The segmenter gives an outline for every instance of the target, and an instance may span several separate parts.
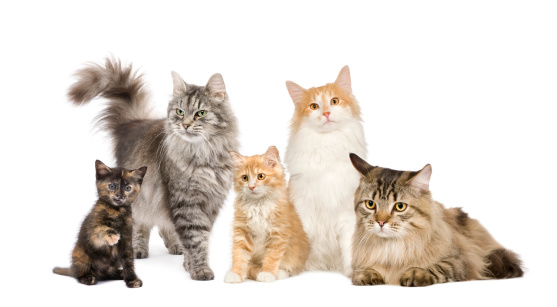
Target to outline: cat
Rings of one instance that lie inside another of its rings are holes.
[[[222,76],[218,73],[211,76],[206,86],[198,86],[185,83],[178,73],[172,71],[173,85],[173,95],[168,105],[166,118],[153,118],[148,108],[149,96],[144,87],[142,77],[133,72],[131,65],[124,68],[119,60],[107,59],[105,65],[91,64],[75,73],[78,79],[69,90],[69,98],[76,105],[83,105],[98,96],[108,99],[108,105],[99,116],[97,124],[109,132],[114,144],[114,151],[118,164],[124,167],[132,165],[147,165],[149,170],[141,192],[134,204],[134,226],[133,245],[136,258],[148,258],[148,246],[151,229],[156,225],[170,254],[184,254],[184,267],[193,280],[212,280],[215,276],[208,263],[208,240],[214,222],[232,185],[234,165],[229,153],[238,149],[238,131],[236,119],[231,109]]]
[[[265,154],[245,157],[235,152],[231,152],[236,167],[234,186],[236,192],[233,234],[233,265],[231,270],[225,277],[225,282],[232,283],[239,283],[248,278],[263,282],[270,282],[300,273],[303,269],[309,254],[309,242],[298,215],[293,205],[289,202],[284,171],[280,163],[279,153],[276,147],[270,146]]]
[[[96,173],[96,184],[99,198],[93,208],[82,223],[76,244],[72,253],[72,264],[70,268],[54,268],[53,272],[60,275],[73,276],[79,282],[86,285],[95,285],[101,280],[124,280],[127,286],[131,288],[141,287],[143,283],[136,275],[134,267],[134,262],[132,242],[132,204],[140,192],[141,186],[147,167],[142,167],[136,170],[129,170],[121,168],[110,168],[97,159],[95,163]]]
[[[429,188],[429,184],[432,168],[428,164],[420,172],[399,171],[372,166],[355,154],[350,154],[351,161],[361,175],[360,185],[355,193],[354,203],[357,223],[353,244],[353,270],[352,283],[356,285],[366,285],[389,284],[405,286],[423,286],[454,281],[459,281],[521,277],[523,273],[518,255],[502,247],[477,220],[471,218],[460,208],[447,209],[441,204],[433,200]]]
[[[349,67],[345,66],[341,70],[335,82],[316,88],[305,89],[290,81],[286,82],[287,89],[295,105],[295,109],[290,129],[291,131],[285,157],[285,164],[290,175],[289,188],[290,198],[297,210],[310,240],[311,252],[306,266],[307,270],[326,270],[339,271],[350,277],[351,272],[351,244],[356,220],[352,207],[354,191],[358,186],[360,176],[353,168],[347,156],[351,151],[365,157],[367,152],[360,114],[360,106],[352,93]]]

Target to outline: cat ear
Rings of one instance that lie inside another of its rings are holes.
[[[357,155],[353,153],[350,153],[350,159],[352,163],[352,164],[359,173],[364,176],[367,176],[368,173],[376,167],[371,165],[370,165],[365,161],[362,159]]]
[[[212,97],[215,97],[220,99],[224,99],[226,92],[225,84],[222,75],[218,73],[212,75],[209,80],[206,86],[206,90],[209,92]]]
[[[351,86],[351,82],[350,71],[348,65],[345,65],[341,70],[338,75],[336,80],[335,80],[334,84],[347,91],[350,92],[352,91]]]
[[[95,163],[96,173],[96,177],[97,179],[101,179],[112,174],[112,170],[102,162],[100,160],[96,160]]]
[[[291,81],[286,81],[286,86],[289,93],[295,105],[297,105],[302,101],[304,96],[307,91],[306,89],[295,83]]]
[[[230,154],[235,165],[238,166],[243,165],[246,159],[245,157],[235,152],[231,151]]]
[[[418,189],[423,192],[429,190],[429,183],[432,172],[432,168],[430,164],[426,165],[426,166],[410,179],[408,180],[406,184],[407,184]]]
[[[142,167],[140,168],[132,171],[133,174],[138,177],[140,182],[142,181],[146,173],[147,169],[147,167]]]
[[[186,93],[187,89],[187,85],[186,83],[177,72],[173,71],[171,73],[173,81],[173,94],[177,95],[181,95]]]
[[[278,164],[280,163],[279,153],[277,148],[274,146],[270,146],[266,152],[265,151],[264,158],[265,162],[268,166],[273,168]]]

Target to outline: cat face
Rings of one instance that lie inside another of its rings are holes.
[[[350,154],[352,163],[362,176],[359,187],[355,194],[355,210],[357,218],[357,226],[359,230],[382,238],[401,238],[429,231],[431,224],[431,195],[429,191],[429,181],[431,174],[431,166],[428,165],[418,172],[406,172],[371,166],[354,154]]]
[[[324,86],[311,88],[307,90],[293,82],[287,80],[286,85],[290,95],[296,107],[294,116],[292,122],[293,128],[298,129],[304,127],[310,127],[318,131],[326,132],[341,128],[344,123],[351,120],[360,118],[360,111],[358,103],[352,93],[350,74],[348,66],[344,66],[340,72],[335,82],[327,84]]]
[[[140,191],[140,190],[143,179],[148,167],[142,167],[136,170],[128,170],[121,168],[110,168],[100,161],[98,159],[95,164],[96,170],[96,182],[99,198],[104,201],[114,206],[127,206],[131,205]]]
[[[284,172],[280,162],[278,150],[275,146],[270,146],[264,155],[255,155],[250,157],[246,157],[234,152],[230,152],[234,161],[235,167],[234,187],[237,194],[244,197],[253,199],[271,196],[277,189],[285,186]]]
[[[216,135],[228,126],[228,123],[224,120],[230,116],[225,115],[226,109],[221,108],[221,104],[225,102],[226,92],[224,82],[220,74],[216,74],[211,77],[205,87],[186,84],[183,80],[176,72],[172,72],[174,87],[173,94],[173,98],[169,104],[167,112],[168,121],[168,125],[171,131],[185,140],[189,142],[207,141],[212,135]]]

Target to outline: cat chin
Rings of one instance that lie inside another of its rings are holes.
[[[192,143],[197,143],[202,141],[204,139],[198,134],[194,134],[186,132],[180,132],[182,133],[177,133],[180,137],[181,138],[186,141]]]

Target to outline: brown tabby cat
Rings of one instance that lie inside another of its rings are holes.
[[[54,268],[53,272],[60,275],[73,276],[79,282],[86,285],[94,285],[100,280],[124,280],[127,286],[131,288],[137,288],[142,286],[142,282],[136,275],[134,269],[134,257],[132,245],[132,210],[131,205],[138,194],[147,168],[143,167],[136,170],[128,170],[120,168],[110,168],[97,159],[95,164],[96,170],[96,182],[99,199],[85,219],[81,226],[77,241],[72,254],[72,264],[70,268]]]
[[[233,266],[230,272],[225,276],[225,282],[232,283],[239,283],[248,278],[264,282],[273,281],[297,274],[302,271],[309,255],[309,242],[294,206],[289,202],[283,168],[280,163],[279,154],[275,146],[270,146],[264,155],[246,157],[234,152],[230,152],[236,166],[234,185],[236,193],[233,238]]]
[[[429,182],[432,171],[431,166],[427,164],[420,172],[406,172],[371,166],[355,154],[350,154],[351,162],[361,175],[360,185],[355,194],[355,210],[357,218],[356,230],[353,240],[353,269],[352,284],[359,285],[395,284],[403,286],[424,286],[453,281],[522,277],[521,261],[515,253],[502,247],[477,220],[471,218],[459,208],[445,209],[443,205],[433,200],[429,188]]]

